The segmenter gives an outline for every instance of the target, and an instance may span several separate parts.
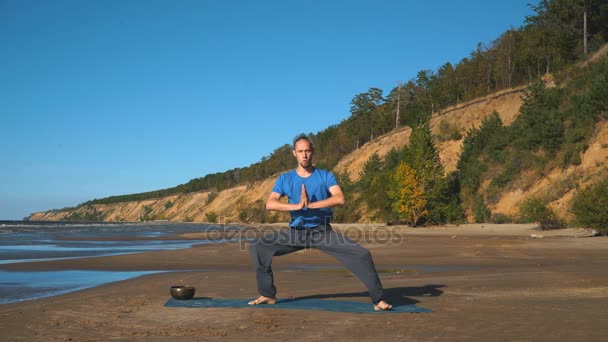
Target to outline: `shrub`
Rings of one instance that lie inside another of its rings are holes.
[[[265,208],[265,202],[262,200],[257,200],[252,203],[246,204],[244,200],[243,201],[239,200],[240,202],[236,205],[239,209],[238,217],[240,222],[245,223],[255,222],[258,223],[266,223],[267,215]]]
[[[216,212],[212,211],[210,212],[205,214],[207,221],[211,223],[217,223],[218,215]]]
[[[451,126],[446,120],[442,120],[439,124],[439,133],[437,137],[436,137],[438,141],[454,140],[458,140],[462,139],[462,135],[460,131],[455,127]]]
[[[276,212],[267,217],[267,223],[274,223],[278,222],[279,218],[279,214]]]
[[[159,213],[155,214],[152,218],[154,220],[158,221],[167,220],[167,218],[165,214],[163,213]]]
[[[520,207],[520,213],[525,221],[532,222],[538,222],[541,229],[545,230],[562,228],[564,225],[557,217],[554,211],[547,207],[543,200],[537,197],[530,197],[523,201]]]
[[[476,195],[473,201],[473,215],[476,223],[479,223],[488,222],[490,218],[491,212],[489,209],[486,205],[484,199],[480,195]]]
[[[505,214],[501,213],[497,213],[493,214],[490,221],[493,223],[497,224],[501,224],[512,223],[513,221],[513,219],[509,216]]]
[[[608,178],[605,179],[585,189],[580,191],[574,196],[571,209],[575,216],[578,224],[596,229],[604,235],[608,235],[608,210],[605,209],[608,208]]]
[[[144,205],[139,214],[139,220],[143,222],[144,221],[149,221],[153,219],[152,215],[151,214],[153,210],[153,208],[149,206],[145,205]]]
[[[205,200],[205,205],[207,205],[211,203],[218,195],[218,193],[214,191],[210,191],[212,192],[209,192]]]
[[[242,208],[239,212],[239,216],[238,214],[239,220],[240,222],[245,223],[249,221],[249,208]]]
[[[82,208],[78,211],[73,211],[62,220],[68,221],[95,222],[103,222],[105,218],[105,214],[103,212],[99,211],[95,207],[91,205],[87,205],[83,212]]]

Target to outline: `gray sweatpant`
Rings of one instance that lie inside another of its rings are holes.
[[[276,231],[271,234],[266,234],[261,238],[253,240],[250,245],[250,253],[256,273],[257,287],[260,295],[268,297],[276,297],[272,267],[272,257],[288,254],[306,248],[316,248],[334,257],[344,264],[367,288],[373,303],[377,303],[383,299],[383,288],[374,265],[372,257],[369,251],[347,237],[334,231],[329,227],[322,227],[300,230],[293,229]]]

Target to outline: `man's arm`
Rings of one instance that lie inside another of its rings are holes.
[[[271,192],[267,200],[266,205],[266,210],[285,211],[291,211],[298,210],[302,209],[307,206],[308,202],[305,186],[302,184],[302,193],[300,203],[295,204],[285,203],[280,201],[281,194],[275,192]]]
[[[329,190],[331,197],[320,201],[314,202],[307,202],[307,208],[312,209],[319,209],[332,207],[345,204],[345,200],[344,195],[339,185],[334,185],[329,188]]]

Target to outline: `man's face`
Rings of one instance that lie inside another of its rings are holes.
[[[293,151],[294,156],[297,160],[299,166],[306,168],[312,166],[312,162],[314,150],[310,143],[306,139],[302,139],[295,143],[295,148]]]

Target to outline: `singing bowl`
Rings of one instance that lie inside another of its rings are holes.
[[[176,299],[181,300],[187,300],[192,299],[195,293],[195,288],[190,286],[171,286],[170,291],[171,296]]]

